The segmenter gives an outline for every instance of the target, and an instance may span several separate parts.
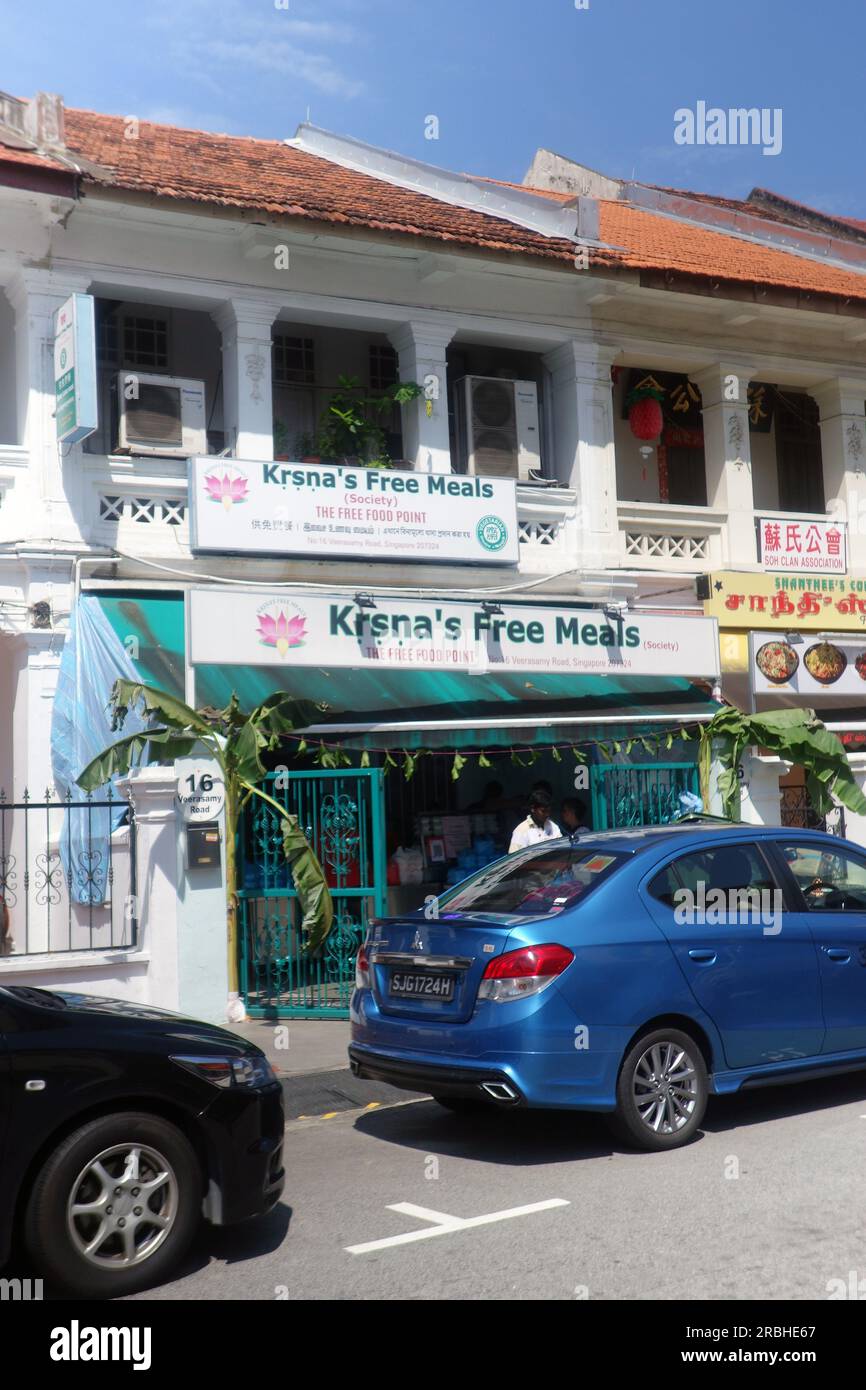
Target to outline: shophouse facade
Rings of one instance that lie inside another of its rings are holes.
[[[326,753],[314,766],[295,745],[290,768],[309,775],[295,809],[309,821],[330,748],[344,749],[355,784],[348,801],[374,805],[382,761],[397,761],[378,828],[386,840],[352,869],[338,845],[332,873],[343,911],[339,978],[359,930],[358,901],[399,911],[413,895],[388,894],[380,865],[415,835],[424,861],[466,868],[473,841],[495,838],[484,789],[496,779],[509,814],[538,776],[563,793],[562,750],[708,718],[730,675],[700,576],[763,573],[759,523],[836,529],[845,541],[844,581],[866,576],[862,511],[866,449],[866,251],[856,230],[798,225],[795,215],[624,185],[614,198],[511,186],[444,173],[305,126],[287,143],[218,136],[65,109],[57,98],[2,99],[0,133],[0,781],[11,806],[57,794],[50,731],[70,613],[88,600],[139,677],[199,705],[223,705],[234,690],[246,705],[281,687],[327,707],[305,743]],[[423,391],[383,420],[393,470],[343,464],[336,511],[327,507],[335,465],[316,457],[316,427],[342,376],[378,393],[400,378]],[[54,355],[58,311],[78,294],[93,308],[98,424],[84,441],[57,445]],[[624,801],[637,819],[668,814],[693,782],[687,748],[661,759],[638,747],[613,765],[644,763],[637,785],[598,770],[587,790],[594,823],[614,824]],[[140,447],[122,432],[125,381],[160,391],[162,384],[192,397],[193,474],[183,448]],[[462,660],[414,657],[425,615],[469,635]],[[663,396],[659,438],[634,437],[626,397],[649,380]],[[63,891],[52,938],[33,925],[20,955],[80,945]],[[277,890],[265,846],[247,881],[250,898]],[[394,642],[390,656],[362,636],[373,612]],[[285,934],[289,906],[269,926],[249,908],[258,941]],[[421,750],[413,803],[406,803],[405,757]],[[215,517],[239,519],[235,540],[220,542]],[[52,829],[40,883],[51,898]],[[572,662],[558,670],[552,645],[563,639]],[[486,513],[485,478],[504,480]],[[494,418],[502,395],[513,400],[512,417]],[[630,661],[604,664],[627,641]]]

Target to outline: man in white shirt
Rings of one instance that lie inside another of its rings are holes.
[[[536,790],[531,793],[529,800],[529,815],[514,829],[509,848],[509,853],[521,850],[549,838],[560,838],[562,833],[558,825],[550,819],[551,799],[546,792]]]

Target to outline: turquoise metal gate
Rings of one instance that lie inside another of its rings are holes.
[[[301,916],[296,892],[283,854],[280,816],[260,798],[254,798],[245,811],[239,834],[239,934],[241,990],[249,1013],[255,1017],[346,1017],[354,979],[355,957],[371,917],[386,914],[386,861],[383,803],[383,774],[381,769],[358,769],[335,772],[271,773],[262,789],[297,819],[324,868],[334,901],[334,925],[325,943],[312,955],[305,951],[300,926]]]
[[[668,823],[683,812],[678,799],[684,791],[697,793],[699,789],[699,775],[696,765],[684,763],[659,763],[643,765],[603,765],[590,767],[593,825],[598,830]]]

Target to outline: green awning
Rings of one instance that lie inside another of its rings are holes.
[[[667,714],[672,728],[697,715],[712,715],[718,707],[704,689],[681,677],[580,676],[510,672],[476,674],[442,671],[295,668],[281,680],[273,668],[198,666],[196,670],[196,702],[222,707],[236,691],[243,707],[250,707],[281,688],[297,698],[328,706],[316,724],[335,726],[345,744],[410,747],[511,745],[518,736],[517,720],[530,721],[519,728],[519,742],[542,745],[597,736],[624,737],[650,729],[646,716]],[[439,729],[371,729],[369,735],[346,725],[435,724]],[[595,726],[591,716],[618,716],[617,726]],[[581,725],[561,724],[563,718],[581,718]],[[447,726],[470,721],[473,727],[456,729]],[[515,720],[514,726],[501,727],[504,720]],[[652,728],[667,727],[653,720]]]
[[[139,594],[114,591],[110,594],[98,594],[100,605],[115,632],[126,648],[143,682],[180,698],[184,698],[185,682],[185,628],[183,595],[174,593],[161,593],[143,597]]]

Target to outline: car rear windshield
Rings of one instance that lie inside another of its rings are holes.
[[[490,915],[537,917],[554,915],[568,909],[585,896],[622,861],[623,855],[590,852],[575,846],[561,844],[554,847],[540,847],[514,854],[489,866],[442,897],[439,904],[439,918],[445,919],[471,913]]]

